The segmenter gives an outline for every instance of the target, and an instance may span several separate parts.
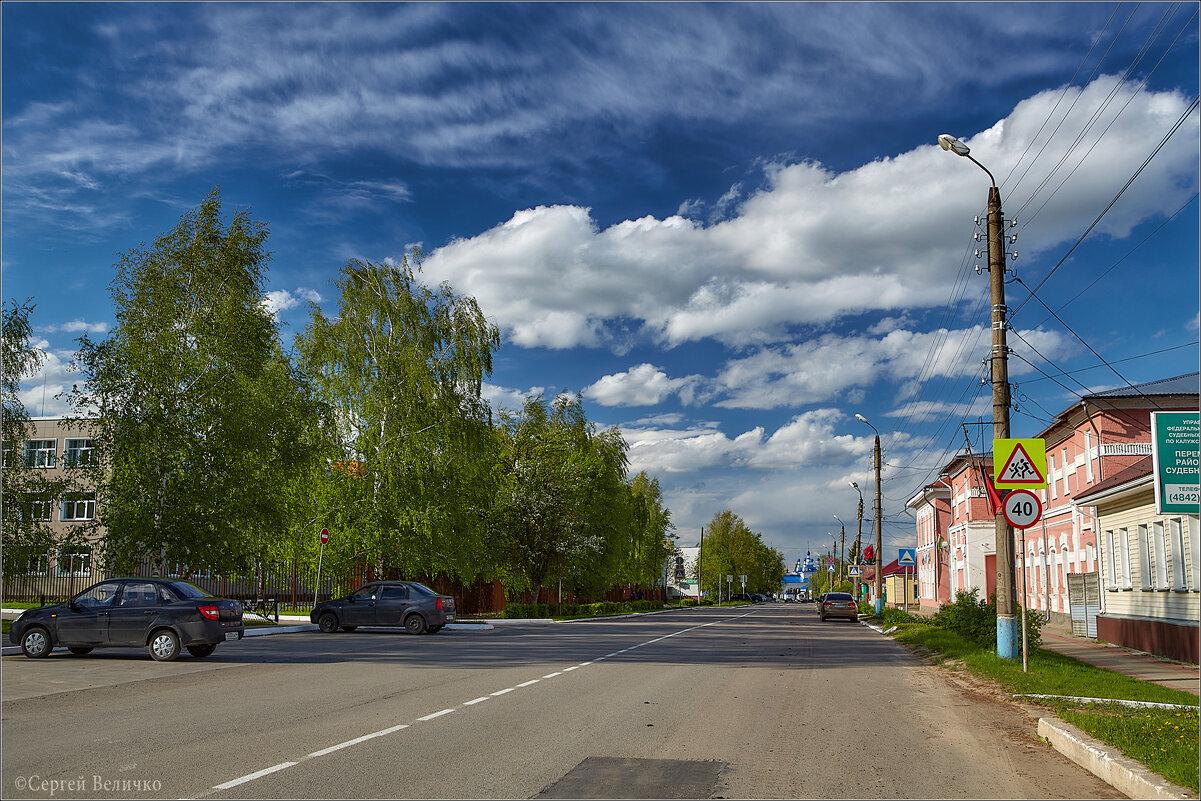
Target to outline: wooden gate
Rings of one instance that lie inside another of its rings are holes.
[[[1072,632],[1073,636],[1092,638],[1097,638],[1097,617],[1100,607],[1100,581],[1098,572],[1089,573],[1068,573],[1067,579]]]

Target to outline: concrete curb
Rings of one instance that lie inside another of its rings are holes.
[[[1099,741],[1054,716],[1037,718],[1037,734],[1063,755],[1131,798],[1170,801],[1199,798],[1191,790],[1171,783],[1139,763],[1123,755],[1114,747]],[[860,620],[860,624],[883,635],[887,633],[880,627]]]
[[[1073,726],[1056,718],[1043,717],[1038,719],[1037,734],[1046,740],[1058,751],[1131,798],[1175,801],[1197,797],[1191,790],[1175,785],[1119,752],[1113,747],[1092,738]]]

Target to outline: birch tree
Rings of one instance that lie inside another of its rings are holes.
[[[486,570],[481,524],[491,496],[493,439],[489,407],[481,396],[483,380],[491,373],[493,353],[499,344],[499,331],[485,319],[474,298],[457,296],[447,284],[430,287],[419,280],[421,253],[415,249],[397,264],[351,260],[340,270],[338,313],[330,319],[313,306],[310,324],[297,343],[306,367],[333,411],[337,452],[330,455],[323,525],[339,532],[336,553],[372,564],[378,576],[394,569],[408,575],[445,573],[469,579]]]
[[[104,552],[111,567],[128,568],[149,557],[160,572],[169,565],[225,573],[247,570],[284,514],[279,486],[308,458],[297,419],[315,417],[315,403],[280,351],[277,324],[263,303],[268,260],[266,224],[252,219],[247,209],[237,211],[223,224],[220,191],[215,188],[198,208],[185,214],[174,229],[122,255],[110,288],[117,323],[103,341],[80,338],[76,360],[85,380],[71,399],[80,414],[95,415],[101,467],[97,522],[105,527]]]

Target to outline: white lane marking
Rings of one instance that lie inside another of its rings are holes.
[[[534,679],[515,685],[516,688],[521,688],[529,686],[538,683],[541,679]]]
[[[407,728],[409,724],[401,724],[369,734],[346,741],[308,754],[305,759],[315,758],[329,754],[350,746],[354,745]]]
[[[308,760],[329,754],[348,747],[407,728],[409,724],[401,724],[346,741],[311,753],[295,761],[287,761],[214,786],[206,793],[201,794],[202,797],[214,791],[230,789],[286,769]],[[633,649],[705,627],[747,616],[751,613],[698,625],[623,649],[609,656],[627,652]],[[542,679],[549,679],[577,669],[605,658],[601,657],[545,675]],[[513,691],[516,688],[508,688],[463,703],[463,706],[469,706]],[[453,707],[416,719],[420,721],[427,721],[456,711]],[[535,679],[515,686],[522,687],[528,686],[539,681]]]
[[[455,708],[449,708],[425,716],[419,717],[415,720],[420,721],[428,721],[454,712]]]
[[[213,789],[218,790],[226,790],[296,765],[298,763],[289,761],[278,764],[221,784],[215,785]]]

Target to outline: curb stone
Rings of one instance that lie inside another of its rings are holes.
[[[1134,760],[1123,755],[1114,747],[1096,740],[1075,727],[1057,718],[1042,717],[1038,719],[1037,734],[1058,751],[1131,798],[1154,799],[1161,801],[1174,801],[1198,797],[1191,790],[1171,783]]]
[[[1031,716],[1040,715],[1037,720],[1037,735],[1070,760],[1086,769],[1130,798],[1175,801],[1199,798],[1190,789],[1173,784],[1136,761],[1125,756],[1115,747],[1095,739],[1055,716],[1046,714],[1044,709],[1034,713],[1032,709],[1022,705]],[[883,635],[884,629],[860,619],[861,625]]]

